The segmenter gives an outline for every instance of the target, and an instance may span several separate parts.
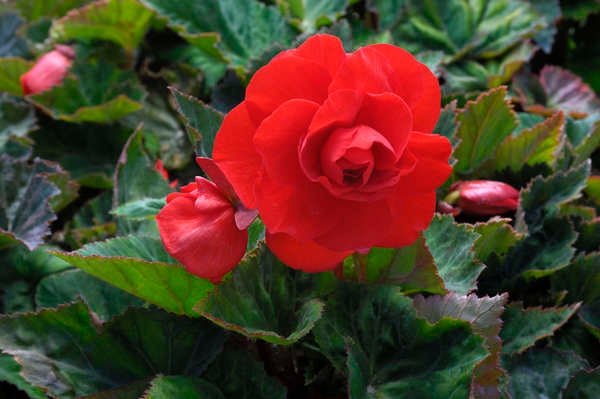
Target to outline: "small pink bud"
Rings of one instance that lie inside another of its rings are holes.
[[[75,57],[75,52],[71,47],[64,45],[56,45],[54,50],[43,55],[35,64],[31,69],[20,77],[21,84],[24,95],[36,94],[47,90],[56,85],[61,83],[71,66],[72,62]]]
[[[460,208],[461,212],[468,215],[479,216],[497,215],[516,210],[518,206],[519,196],[519,191],[513,187],[503,182],[488,180],[475,180],[471,181],[462,181],[454,183],[451,187],[451,193],[447,198],[455,197],[457,207]]]

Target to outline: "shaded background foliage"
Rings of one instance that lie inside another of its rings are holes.
[[[373,398],[377,397],[592,398],[600,391],[600,245],[599,207],[600,80],[600,3],[596,0],[250,0],[11,0],[0,2],[0,322],[0,379],[5,397],[58,398]],[[283,266],[262,244],[263,228],[259,221],[251,227],[248,253],[229,279],[216,286],[187,272],[162,249],[154,218],[172,187],[153,166],[162,159],[171,179],[184,184],[200,172],[193,162],[194,154],[211,155],[213,138],[226,112],[242,100],[250,76],[281,50],[294,47],[316,31],[339,35],[348,52],[369,43],[388,42],[407,48],[440,77],[444,107],[435,132],[447,136],[453,144],[454,174],[437,195],[444,199],[455,180],[498,179],[522,190],[517,212],[485,220],[439,215],[412,246],[396,249],[373,248],[368,254],[351,256],[334,272],[306,275]],[[56,43],[68,43],[76,49],[76,61],[63,84],[41,94],[23,97],[18,77]]]

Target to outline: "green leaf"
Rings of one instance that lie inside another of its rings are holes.
[[[171,87],[171,98],[174,106],[178,113],[184,120],[189,139],[195,149],[198,156],[207,157],[211,157],[214,141],[216,134],[219,129],[224,118],[223,114],[195,98],[191,96],[184,94]]]
[[[23,91],[20,82],[20,76],[27,72],[27,71],[33,67],[33,62],[24,60],[24,59],[13,57],[9,57],[5,58],[0,58],[0,92],[6,92],[16,96],[23,96]]]
[[[36,313],[0,317],[0,345],[5,353],[18,357],[21,364],[23,377],[35,386],[48,389],[50,395],[65,398],[73,398],[107,389],[115,388],[159,373],[172,374],[200,374],[221,350],[224,339],[222,331],[205,320],[180,317],[156,310],[132,308],[122,315],[105,324],[98,324],[83,303],[79,302],[54,309],[46,309]]]
[[[71,70],[77,77],[67,77],[62,84],[44,92],[26,97],[30,102],[52,117],[70,122],[87,122],[108,123],[119,119],[142,108],[139,102],[143,97],[144,93],[133,72],[120,70],[107,63],[101,62],[98,63],[75,64]]]
[[[456,115],[457,101],[455,100],[446,105],[441,111],[440,116],[434,129],[432,133],[441,135],[449,139],[454,147],[458,144],[459,140],[456,138],[455,133],[457,127],[456,120]]]
[[[388,398],[401,397],[408,392],[414,397],[467,397],[474,366],[488,354],[482,345],[483,338],[472,334],[469,324],[463,321],[445,318],[433,326],[424,320],[418,319],[410,299],[392,287],[340,284],[327,300],[328,310],[313,332],[320,350],[341,372],[348,368],[348,390],[351,398]]]
[[[37,158],[31,165],[24,161],[17,161],[3,153],[0,158],[0,249],[12,246],[20,242],[32,250],[43,242],[43,237],[50,233],[48,224],[56,218],[50,207],[50,199],[61,192],[39,170],[47,165]]]
[[[424,49],[444,51],[452,61],[467,56],[473,58],[494,58],[532,35],[544,27],[544,23],[528,2],[519,0],[433,0],[425,2],[413,0],[409,0],[407,10],[393,31],[394,38],[397,44],[414,53]]]
[[[596,122],[589,128],[584,136],[579,139],[581,140],[577,143],[573,143],[574,147],[572,151],[574,156],[573,165],[585,162],[600,145],[600,120],[596,120]],[[600,115],[600,114],[594,114],[594,116]]]
[[[473,246],[479,235],[471,230],[466,226],[456,224],[451,216],[438,216],[434,217],[428,229],[424,231],[426,243],[434,259],[440,275],[447,289],[465,295],[476,288],[477,278],[485,266],[474,257]]]
[[[587,367],[587,363],[579,357],[569,352],[562,352],[551,349],[532,349],[521,355],[503,359],[503,364],[511,376],[507,390],[511,397],[520,399],[546,398],[560,398],[563,390],[567,386],[570,379],[576,372]]]
[[[11,138],[21,137],[25,137],[28,132],[36,128],[36,122],[33,108],[26,103],[17,101],[4,94],[0,94],[0,153],[6,152],[8,143]],[[2,64],[0,59],[0,69]]]
[[[19,15],[18,13],[12,12],[0,13],[0,57],[19,57],[26,56],[28,52],[27,43],[17,32],[20,28],[24,21]]]
[[[77,399],[138,399],[143,395],[150,383],[151,378],[147,378],[139,380],[133,382],[113,389],[104,390],[90,395],[83,396]]]
[[[21,374],[21,366],[11,356],[4,354],[0,354],[0,381],[5,381],[14,385],[22,391],[24,391],[31,399],[46,399],[47,397],[43,390],[33,386],[24,379]]]
[[[545,164],[552,168],[554,168],[565,143],[565,136],[563,131],[565,122],[564,114],[559,111],[551,117],[531,128],[512,135],[504,139],[497,148],[494,156],[488,163],[491,168],[496,171],[501,171],[507,168],[518,173],[525,165],[533,166],[539,164]]]
[[[409,294],[420,292],[425,292],[437,294],[443,294],[447,292],[444,286],[444,282],[438,273],[434,260],[421,235],[412,245],[396,249],[390,248],[372,248],[369,252],[366,259],[366,281],[391,284],[401,289],[404,293]]]
[[[523,309],[521,303],[508,305],[503,316],[504,323],[500,335],[503,341],[502,353],[508,355],[521,354],[534,345],[536,341],[553,335],[555,331],[565,324],[569,319],[579,308],[579,304],[557,308],[547,308],[543,309],[539,307]]]
[[[516,116],[509,103],[505,100],[506,92],[506,87],[500,87],[482,94],[474,101],[470,101],[462,112],[457,115],[459,126],[456,132],[456,139],[460,141],[453,154],[458,161],[454,168],[455,172],[461,175],[470,175],[475,174],[480,166],[493,155],[496,148],[514,129],[517,123]]]
[[[89,0],[14,0],[15,8],[17,8],[22,16],[28,21],[31,22],[35,21],[41,18],[52,17],[61,17],[71,10],[79,7],[91,1]]]
[[[245,70],[251,59],[258,56],[266,49],[273,45],[274,40],[284,45],[289,45],[295,36],[295,32],[280,13],[278,8],[267,6],[255,0],[213,0],[200,2],[192,0],[182,0],[175,2],[167,0],[141,0],[144,4],[168,19],[170,27],[177,31],[192,44],[204,52],[216,62],[223,62],[225,57],[234,68]]]
[[[590,303],[599,298],[600,298],[600,253],[596,252],[585,256],[583,254],[575,258],[569,266],[552,275],[551,280],[551,290],[557,293],[565,292],[564,296],[566,303],[573,303],[581,301],[585,303]]]
[[[71,269],[45,277],[38,283],[35,295],[35,301],[38,309],[55,307],[68,302],[73,302],[80,298],[98,317],[102,321],[108,321],[114,316],[124,313],[131,306],[142,306],[145,302],[131,295],[112,285],[98,279],[78,269]]]
[[[545,178],[541,176],[534,179],[526,188],[521,190],[519,205],[516,218],[517,222],[517,230],[524,231],[525,223],[531,232],[535,231],[543,222],[547,218],[553,217],[558,213],[559,205],[569,202],[579,197],[586,184],[587,179],[590,173],[590,162],[588,161],[566,171],[560,171],[552,175]]]
[[[562,9],[564,17],[567,18],[575,19],[581,22],[585,22],[585,21],[589,15],[594,13],[600,11],[600,5],[594,0],[575,0],[561,4]]]
[[[147,30],[153,17],[153,12],[140,4],[137,0],[99,0],[81,8],[71,11],[64,17],[55,21],[50,30],[50,37],[55,41],[65,41],[75,39],[99,39],[112,41],[122,46],[129,54],[139,45]]]
[[[581,308],[579,312],[579,317],[582,322],[591,334],[592,333],[596,338],[600,339],[600,299],[597,299],[592,302],[584,304]]]
[[[379,30],[386,30],[392,28],[398,20],[404,10],[404,7],[407,2],[406,0],[372,0],[370,3],[371,7],[376,10],[379,18]]]
[[[268,342],[284,345],[292,344],[310,332],[314,325],[321,316],[323,309],[323,303],[316,299],[306,300],[296,291],[297,279],[302,277],[300,273],[283,265],[267,250],[262,246],[248,254],[234,270],[230,278],[217,286],[206,298],[195,306],[194,310],[215,323],[225,328],[253,338],[259,338]]]
[[[77,251],[69,253],[52,252],[52,254],[96,277],[149,302],[177,314],[191,316],[198,316],[193,309],[194,305],[204,299],[214,286],[207,280],[201,279],[189,273],[175,262],[164,250],[160,241],[156,239],[136,237],[117,238],[101,242],[89,244]]]
[[[452,318],[468,322],[471,326],[473,332],[485,338],[485,346],[491,354],[476,366],[471,391],[473,396],[477,398],[495,397],[501,395],[498,386],[501,378],[505,374],[501,367],[499,358],[501,343],[499,335],[502,324],[501,315],[508,298],[508,294],[479,298],[474,294],[466,296],[450,293],[443,297],[438,295],[425,298],[420,295],[415,297],[414,304],[418,316],[425,319],[430,323],[435,324],[444,318]]]
[[[534,39],[536,42],[543,50],[547,54],[551,54],[552,47],[557,30],[556,26],[561,17],[561,8],[559,4],[559,0],[529,0],[529,2],[537,12],[546,22],[546,28],[536,33]]]
[[[349,0],[279,0],[278,3],[287,8],[287,12],[294,18],[298,20],[301,30],[310,33],[314,32],[323,26],[329,25],[345,12],[346,7],[348,6]]]
[[[172,376],[160,376],[153,380],[150,387],[140,399],[226,399],[218,388],[212,384],[196,377]]]
[[[241,351],[225,350],[219,355],[202,376],[205,379],[211,382],[219,388],[226,398],[231,399],[256,399],[260,398],[269,399],[286,399],[286,390],[282,384],[276,379],[265,372],[263,364],[256,361],[250,353]]]
[[[473,249],[477,258],[485,263],[489,256],[493,253],[500,256],[505,255],[515,244],[523,239],[523,235],[514,230],[510,223],[512,219],[504,219],[495,217],[484,223],[480,222],[473,225],[472,230],[481,236],[475,242]]]
[[[166,202],[164,198],[142,198],[144,199],[130,201],[112,210],[111,213],[132,220],[142,220],[153,219],[164,206],[165,206]]]
[[[563,399],[594,399],[600,391],[600,368],[597,367],[593,370],[588,371],[584,370],[578,372],[572,377],[563,393]]]

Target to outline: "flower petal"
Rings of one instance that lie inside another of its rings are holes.
[[[352,253],[352,251],[331,251],[311,241],[299,241],[288,235],[283,233],[274,234],[266,232],[266,243],[270,250],[284,263],[290,267],[308,272],[320,272],[332,269],[336,266]]]
[[[341,41],[338,37],[326,34],[318,34],[309,38],[300,46],[295,50],[295,54],[301,57],[314,61],[325,68],[329,72],[331,79],[336,74],[340,66],[347,56],[345,52]]]
[[[451,145],[447,138],[439,135],[425,134],[416,132],[412,132],[409,136],[409,141],[407,147],[406,154],[417,158],[417,162],[411,172],[401,178],[398,184],[403,190],[411,192],[421,192],[434,190],[445,182],[451,174],[452,169],[448,162],[452,149]]]
[[[245,253],[248,237],[247,230],[240,231],[236,227],[233,208],[214,184],[203,178],[197,178],[199,197],[188,194],[173,197],[159,213],[156,218],[162,242],[167,252],[184,265],[188,271],[200,277],[216,282],[237,265]]]

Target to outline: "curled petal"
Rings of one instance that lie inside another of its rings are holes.
[[[196,182],[186,186],[189,192],[169,196],[167,205],[159,213],[156,219],[163,244],[168,253],[184,265],[188,271],[200,277],[217,282],[238,264],[245,252],[248,238],[247,230],[239,230],[236,225],[234,209],[214,183],[202,178],[197,178]]]

